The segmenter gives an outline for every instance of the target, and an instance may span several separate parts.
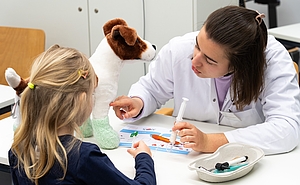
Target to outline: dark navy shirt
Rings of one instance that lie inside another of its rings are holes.
[[[64,185],[70,184],[75,185],[75,184],[86,185],[133,185],[137,184],[152,185],[156,185],[156,177],[154,169],[154,163],[150,155],[143,153],[138,154],[135,159],[136,176],[135,176],[134,180],[129,178],[119,171],[110,160],[106,154],[102,153],[97,145],[86,142],[82,142],[79,149],[75,146],[68,154],[68,163],[66,177],[62,180],[57,180],[62,177],[62,169],[57,162],[46,175],[39,180],[39,185],[53,185],[57,184]],[[23,169],[20,170],[16,167],[18,160],[14,154],[9,149],[9,159],[11,174],[14,185],[34,185],[27,177]],[[59,137],[63,145],[66,146],[73,136],[69,135]]]

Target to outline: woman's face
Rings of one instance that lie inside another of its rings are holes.
[[[211,40],[207,38],[207,35],[205,30],[205,26],[203,26],[198,35],[196,38],[196,43],[193,54],[192,65],[192,69],[197,76],[203,78],[218,78],[223,76],[229,73],[229,60],[228,60],[226,55],[225,54],[225,48]]]

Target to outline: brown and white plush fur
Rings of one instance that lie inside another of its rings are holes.
[[[102,118],[108,115],[109,107],[109,103],[113,101],[116,97],[117,92],[118,88],[118,81],[120,72],[122,67],[124,63],[128,62],[137,61],[150,61],[154,58],[156,53],[155,48],[149,42],[142,39],[138,36],[136,30],[132,28],[128,27],[125,21],[121,19],[114,19],[107,22],[103,27],[105,37],[100,43],[97,48],[95,52],[89,59],[92,64],[97,75],[99,80],[98,82],[98,86],[95,91],[95,106],[92,114],[94,119]]]
[[[121,19],[114,19],[107,22],[103,27],[105,38],[101,41],[93,55],[89,59],[93,66],[98,78],[98,86],[95,90],[94,96],[95,102],[93,110],[91,123],[94,136],[100,148],[107,149],[113,149],[118,147],[120,142],[119,135],[110,125],[108,115],[109,109],[109,105],[116,97],[118,86],[119,74],[124,63],[129,63],[133,61],[151,61],[155,56],[155,47],[150,44],[149,42],[142,39],[138,36],[136,30],[130,27],[128,27],[125,21]],[[82,130],[88,130],[87,128]]]
[[[24,79],[17,74],[15,70],[11,68],[7,68],[5,72],[5,77],[7,82],[16,92],[15,98],[15,102],[14,106],[12,110],[12,115],[15,120],[14,122],[13,129],[14,130],[19,126],[20,122],[20,111],[19,106],[20,98],[21,94],[23,91],[27,86],[29,79],[30,78]]]

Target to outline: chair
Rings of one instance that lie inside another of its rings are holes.
[[[297,63],[295,62],[293,62],[297,75],[298,83],[300,85],[299,81],[300,83],[299,76],[299,68]]]
[[[172,116],[173,112],[173,108],[162,108],[160,109],[155,112],[156,114],[160,114],[170,116]]]
[[[173,108],[162,108],[160,109],[155,112],[156,114],[160,114],[168,116],[172,116],[173,112]],[[298,82],[298,84],[300,84],[299,81],[299,70],[298,66],[296,62],[293,62],[294,64],[295,69],[297,74]]]
[[[30,68],[33,61],[35,57],[36,57],[45,50],[45,34],[43,30],[35,29],[24,28],[6,27],[0,27],[0,84],[8,85],[6,81],[4,76],[5,70],[9,67],[13,68],[21,77],[28,77]]]
[[[262,4],[267,4],[268,6],[269,25],[269,28],[273,28],[277,27],[277,12],[276,7],[280,5],[280,0],[254,0],[255,3]]]
[[[45,50],[45,34],[43,30],[35,29],[24,28],[8,27],[4,27],[0,26],[0,84],[8,85],[5,78],[5,70],[9,67],[13,68],[21,77],[28,77],[31,65],[35,57],[36,57]],[[0,119],[10,116],[10,112],[5,114],[0,115]]]

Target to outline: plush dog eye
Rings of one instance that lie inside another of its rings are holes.
[[[119,30],[114,30],[112,36],[116,41],[117,39],[120,35],[120,34]]]

